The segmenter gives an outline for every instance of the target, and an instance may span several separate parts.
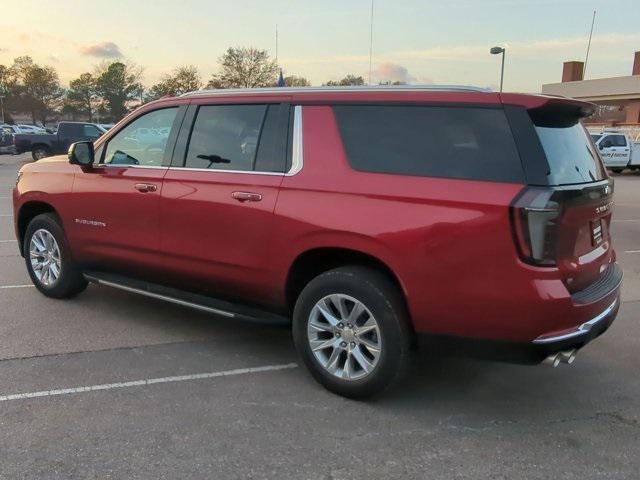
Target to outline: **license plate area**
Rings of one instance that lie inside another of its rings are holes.
[[[590,222],[591,230],[591,238],[593,246],[598,246],[602,243],[603,237],[602,223],[601,219]]]

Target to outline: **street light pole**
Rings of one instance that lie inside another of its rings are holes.
[[[500,87],[500,93],[502,93],[503,89],[504,70],[505,60],[506,49],[502,47],[493,47],[490,49],[490,53],[494,55],[498,54],[502,54],[501,65]]]
[[[2,123],[3,125],[5,123],[4,106],[3,99],[4,101],[5,96],[1,95],[0,96],[0,109],[1,113]]]

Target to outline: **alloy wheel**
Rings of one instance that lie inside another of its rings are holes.
[[[29,247],[30,260],[33,271],[39,282],[43,285],[49,287],[56,283],[60,276],[61,270],[61,260],[60,249],[55,238],[50,232],[45,229],[39,229],[32,235]]]
[[[319,300],[311,310],[307,330],[307,337],[312,353],[323,368],[334,376],[344,380],[356,380],[370,374],[377,366],[382,349],[382,341],[378,322],[366,306],[358,300],[350,296],[342,294],[331,294]]]

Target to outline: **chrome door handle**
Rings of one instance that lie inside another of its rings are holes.
[[[154,184],[140,183],[138,183],[134,185],[135,189],[143,193],[152,192],[158,191],[157,190],[157,186]]]
[[[262,195],[257,193],[247,192],[236,191],[231,194],[232,198],[233,198],[241,202],[251,201],[253,202],[257,202],[262,200]]]

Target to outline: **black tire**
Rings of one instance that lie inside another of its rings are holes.
[[[51,156],[51,152],[49,148],[45,146],[39,145],[32,148],[32,157],[34,161],[37,161],[43,158],[45,158]]]
[[[81,271],[73,260],[61,223],[56,215],[51,213],[46,213],[34,217],[27,226],[23,244],[23,249],[27,270],[35,287],[45,296],[53,298],[71,298],[86,289],[87,283]],[[32,265],[30,254],[31,239],[38,230],[45,230],[53,236],[58,246],[60,253],[60,269],[58,278],[49,285],[45,285],[37,276]]]
[[[360,266],[346,266],[325,272],[307,284],[297,299],[293,315],[293,335],[296,348],[302,360],[314,378],[327,389],[340,395],[351,398],[365,398],[380,393],[398,380],[406,370],[410,352],[411,336],[407,312],[400,292],[396,286],[383,274],[373,269]],[[352,297],[362,303],[374,317],[379,327],[381,342],[381,347],[377,363],[373,369],[363,377],[350,380],[339,378],[327,370],[316,357],[312,351],[307,329],[313,309],[317,302],[326,297],[333,294],[345,295]]]
[[[618,174],[622,173],[624,169],[622,168],[611,168],[610,170],[614,173]]]

